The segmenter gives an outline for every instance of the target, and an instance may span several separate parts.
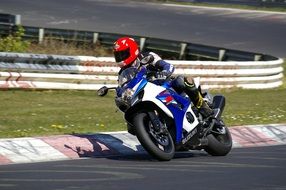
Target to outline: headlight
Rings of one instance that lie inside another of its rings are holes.
[[[133,90],[129,88],[127,89],[122,93],[122,97],[123,101],[124,101],[129,104],[131,103],[132,96],[134,95],[134,90]]]
[[[124,101],[123,102],[122,98],[116,97],[115,100],[116,106],[123,112],[124,112],[131,106],[129,105]]]

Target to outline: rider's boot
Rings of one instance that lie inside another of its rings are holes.
[[[185,89],[185,93],[186,93],[197,108],[204,118],[207,118],[213,115],[214,113],[212,109],[209,106],[204,100],[199,90],[195,85],[192,79],[190,82],[187,78],[184,79]]]
[[[204,118],[207,118],[213,115],[214,113],[213,109],[210,108],[206,101],[203,100],[205,99],[203,99],[201,94],[199,92],[198,104],[197,102],[196,106],[201,114],[202,114]]]

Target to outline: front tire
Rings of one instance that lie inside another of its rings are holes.
[[[136,135],[139,141],[146,151],[155,158],[161,161],[166,161],[171,160],[174,156],[175,152],[175,148],[173,140],[169,132],[166,133],[168,134],[154,134],[153,127],[149,117],[147,113],[138,113],[134,118],[134,125],[136,133]]]

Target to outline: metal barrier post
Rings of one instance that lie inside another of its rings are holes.
[[[15,15],[15,22],[14,20],[15,24],[14,22],[15,25],[20,25],[21,23],[21,15]]]
[[[146,38],[140,38],[140,50],[144,50],[143,49],[145,45]]]
[[[43,42],[44,38],[44,29],[43,28],[39,28],[39,32],[38,39],[39,44]]]
[[[93,33],[93,43],[96,44],[97,43],[99,34],[97,33]]]
[[[219,49],[219,59],[217,60],[222,61],[223,60],[225,55],[226,51],[225,49],[221,49],[220,51]]]
[[[260,61],[262,57],[261,55],[255,55],[254,57],[254,61]]]
[[[187,45],[186,43],[181,43],[181,48],[180,52],[179,59],[182,59],[185,54],[185,52]]]

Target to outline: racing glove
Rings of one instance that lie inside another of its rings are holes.
[[[157,78],[155,79],[161,80],[165,80],[169,75],[170,74],[166,71],[160,71],[162,72],[157,72],[155,76]]]

